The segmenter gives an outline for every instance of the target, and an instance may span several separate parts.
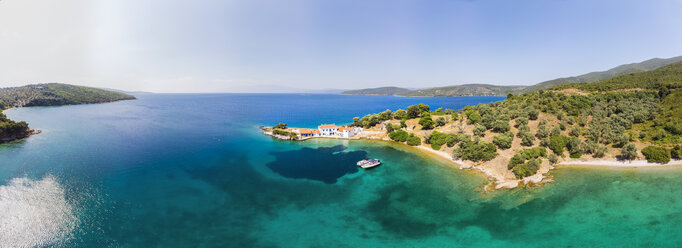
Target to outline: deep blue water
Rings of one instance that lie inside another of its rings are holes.
[[[89,247],[469,247],[512,247],[647,246],[674,247],[682,245],[679,225],[682,221],[682,183],[680,171],[674,168],[657,170],[561,169],[554,172],[557,182],[542,188],[485,193],[478,189],[486,180],[473,172],[459,170],[405,146],[382,142],[337,140],[277,141],[259,133],[257,126],[285,122],[292,126],[314,127],[321,123],[348,123],[356,116],[423,103],[438,107],[458,109],[466,105],[502,100],[498,97],[415,98],[385,96],[304,95],[288,94],[145,94],[137,100],[105,104],[14,109],[6,112],[11,119],[29,121],[30,127],[44,131],[24,141],[0,146],[0,247],[34,246]],[[366,156],[381,159],[385,165],[372,170],[356,170],[355,160]]]

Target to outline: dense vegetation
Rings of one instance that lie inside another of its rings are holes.
[[[642,149],[642,153],[646,158],[647,160],[651,162],[666,163],[670,161],[671,157],[670,151],[662,147],[656,146],[648,146]]]
[[[63,84],[53,83],[47,84],[39,84],[16,87],[4,88],[0,89],[0,111],[11,107],[50,106],[76,104],[99,103],[130,99],[135,99],[135,97],[123,93],[93,88]],[[0,142],[23,138],[29,135],[30,131],[26,122],[15,122],[6,118],[5,114],[0,114]]]
[[[509,93],[517,94],[546,89],[554,86],[603,80],[622,75],[626,75],[658,69],[664,66],[682,61],[682,56],[665,59],[656,58],[636,63],[621,65],[605,71],[592,72],[578,76],[562,78],[546,81],[530,86],[502,86],[486,84],[469,84],[440,87],[412,90],[396,87],[385,87],[345,91],[341,94],[378,95],[424,96],[503,96]],[[575,86],[566,86],[572,88]]]
[[[415,90],[406,92],[396,95],[409,96],[502,96],[508,93],[521,93],[527,86],[502,86],[486,84],[464,84],[462,85],[449,86]]]
[[[682,56],[665,59],[656,58],[637,63],[626,64],[604,71],[593,72],[577,76],[572,77],[560,78],[539,83],[535,85],[531,86],[526,89],[527,92],[531,92],[536,90],[547,89],[553,86],[574,83],[591,82],[611,78],[617,76],[634,73],[647,71],[657,69],[666,65],[682,61]]]
[[[430,106],[423,104],[408,106],[406,110],[386,111],[361,118],[356,117],[352,125],[366,127],[372,127],[380,123],[386,123],[386,130],[391,139],[413,145],[428,144],[431,149],[451,151],[453,158],[477,162],[491,161],[499,156],[498,149],[503,151],[510,149],[516,152],[508,161],[508,167],[518,179],[535,174],[546,159],[553,164],[561,159],[586,157],[601,158],[606,156],[629,160],[640,158],[637,147],[648,146],[640,152],[649,161],[667,163],[670,159],[682,156],[681,138],[682,134],[682,62],[668,65],[655,70],[621,76],[591,83],[569,84],[555,87],[550,90],[541,90],[515,95],[509,93],[504,101],[465,107],[458,111],[446,109],[431,110]],[[516,144],[513,139],[520,139]]]
[[[100,103],[124,100],[135,99],[135,97],[124,93],[87,87],[55,83],[49,83],[47,84],[38,84],[0,89],[0,105],[3,109],[8,107],[35,106],[55,106],[62,105],[83,104]]]
[[[510,160],[508,164],[508,169],[512,170],[517,178],[521,178],[535,174],[538,170],[542,162],[541,157],[547,157],[546,148],[542,147],[534,147],[536,148],[525,149],[515,154]]]

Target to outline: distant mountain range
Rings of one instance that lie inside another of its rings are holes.
[[[357,95],[399,95],[410,92],[411,91],[410,89],[388,86],[390,87],[384,87],[372,88],[355,90],[351,90],[343,91],[342,94]]]
[[[628,74],[653,70],[670,64],[682,61],[682,56],[665,59],[656,58],[636,63],[621,65],[605,71],[592,72],[578,76],[562,78],[546,81],[530,86],[505,86],[486,84],[468,84],[440,87],[412,90],[404,88],[388,86],[390,87],[369,88],[365,89],[343,91],[341,94],[360,95],[388,95],[411,96],[502,96],[511,93],[520,93],[543,89],[547,89],[553,86],[565,84],[597,81]]]

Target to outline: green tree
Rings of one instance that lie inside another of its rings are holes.
[[[559,136],[554,136],[550,137],[550,142],[549,147],[554,153],[559,155],[563,154],[564,148],[565,147],[567,142],[567,138],[565,136],[557,135]]]
[[[629,143],[625,145],[624,145],[621,151],[621,157],[626,160],[632,160],[637,158],[637,149],[634,143]]]
[[[420,103],[418,106],[420,110],[422,113],[426,112],[430,112],[430,106],[425,104]]]
[[[408,141],[407,140],[409,136],[408,132],[407,132],[403,130],[399,130],[389,133],[389,138],[390,138],[395,141],[402,142]]]
[[[393,119],[400,120],[404,118],[407,114],[407,112],[405,110],[399,109],[392,113],[392,115]]]
[[[410,105],[412,106],[408,106],[406,113],[408,119],[412,119],[420,117],[421,111],[418,105]]]
[[[521,141],[521,145],[526,146],[533,146],[534,144],[535,137],[529,132],[524,132],[520,134]]]
[[[667,163],[670,161],[671,157],[670,151],[662,147],[656,146],[648,146],[641,150],[642,153],[646,158],[649,162]]]
[[[493,143],[499,147],[497,148],[504,149],[502,150],[511,148],[514,135],[509,136],[505,134],[500,134],[493,137]]]
[[[411,135],[407,138],[407,144],[411,146],[418,146],[422,144],[421,138],[418,137],[413,134],[409,134]]]
[[[442,117],[438,117],[435,122],[435,126],[438,127],[443,126],[447,123],[446,122],[445,118],[441,116]]]
[[[553,153],[549,155],[549,160],[551,164],[556,164],[558,161],[558,156],[555,154]]]
[[[467,123],[471,125],[476,124],[481,122],[481,116],[477,111],[471,110],[469,110],[465,112],[465,114],[467,117]]]
[[[424,112],[418,123],[421,125],[423,130],[426,130],[433,129],[434,125],[434,123],[432,119],[430,114],[428,112]]]
[[[473,134],[476,136],[480,137],[484,137],[485,136],[485,132],[486,130],[485,126],[481,125],[476,125],[473,130]]]

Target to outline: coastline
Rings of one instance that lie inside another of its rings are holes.
[[[543,165],[535,174],[519,179],[509,177],[506,173],[497,172],[492,168],[486,168],[485,163],[476,164],[465,161],[453,159],[451,155],[443,151],[437,151],[423,145],[415,146],[404,145],[430,156],[440,159],[445,160],[455,168],[461,169],[468,169],[479,172],[487,178],[489,183],[485,187],[485,191],[490,191],[504,189],[511,189],[526,186],[534,187],[553,182],[554,178],[548,172],[558,167],[583,167],[587,168],[594,167],[625,168],[666,168],[682,166],[682,160],[672,160],[666,164],[654,163],[643,160],[620,161],[615,159],[604,159],[594,160],[582,159],[566,160],[553,165],[549,164],[548,159],[543,159]],[[346,140],[380,141],[401,144],[384,137],[377,135],[377,131],[365,131],[365,135],[358,135],[359,137],[346,138],[340,137],[308,137],[294,141],[303,141],[313,139]],[[265,132],[262,133],[277,139],[281,139],[271,133]]]
[[[567,161],[561,162],[556,165],[561,166],[572,166],[595,167],[625,168],[638,168],[642,167],[651,168],[671,167],[682,166],[682,160],[676,160],[674,159],[669,162],[664,164],[658,163],[649,162],[646,160],[639,160],[621,161],[613,159],[603,159],[601,160],[579,160]]]

